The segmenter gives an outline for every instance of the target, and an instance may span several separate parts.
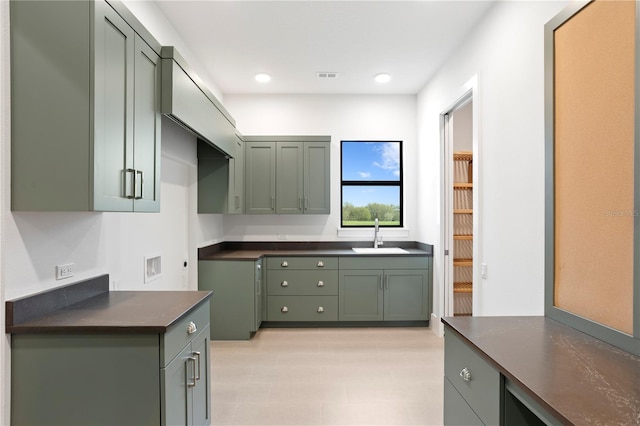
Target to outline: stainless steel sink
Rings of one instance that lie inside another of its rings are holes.
[[[384,247],[372,248],[374,247],[358,248],[355,247],[351,249],[358,254],[406,254],[410,253],[406,250],[398,247]]]

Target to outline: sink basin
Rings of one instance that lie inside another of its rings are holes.
[[[383,247],[375,248],[371,247],[363,248],[355,248],[355,247],[351,249],[358,254],[407,254],[408,251],[398,247]]]

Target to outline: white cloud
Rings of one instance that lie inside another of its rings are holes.
[[[398,143],[383,143],[378,150],[380,154],[380,160],[373,163],[374,166],[387,170],[391,171],[394,175],[399,176],[400,170],[399,159],[400,161],[400,152],[399,154],[400,144]]]
[[[369,172],[358,172],[359,176],[362,178],[367,178],[371,177],[371,173]]]

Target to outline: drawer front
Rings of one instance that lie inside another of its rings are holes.
[[[326,269],[338,269],[338,257],[314,256],[310,257],[267,257],[267,269],[271,270],[283,269],[281,270],[304,269],[311,270]]]
[[[338,296],[269,296],[267,304],[267,321],[338,321]]]
[[[282,270],[268,270],[267,286],[269,295],[338,295],[338,270],[292,270],[288,271]]]
[[[200,331],[206,328],[210,322],[210,302],[206,301],[195,310],[185,315],[169,328],[165,334],[161,336],[161,365],[164,367],[169,364],[189,342],[198,335]],[[191,333],[189,331],[189,324],[193,322],[197,330]]]
[[[386,257],[382,256],[371,256],[367,255],[357,256],[352,256],[339,257],[339,268],[342,269],[422,269],[428,269],[429,265],[428,257],[424,256],[390,256]]]
[[[444,425],[459,426],[475,425],[482,426],[484,425],[480,419],[454,387],[447,378],[444,378]]]
[[[466,344],[450,329],[445,328],[445,376],[485,424],[499,424],[500,390],[500,373],[491,366]]]

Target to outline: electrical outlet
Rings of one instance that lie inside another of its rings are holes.
[[[288,238],[286,234],[278,234],[277,237],[278,240],[287,240]]]
[[[481,276],[483,279],[487,279],[487,265],[486,263],[482,263],[481,266]]]
[[[59,280],[68,278],[73,276],[73,268],[74,264],[73,263],[69,263],[69,264],[58,265],[55,267],[56,271],[56,279]]]

